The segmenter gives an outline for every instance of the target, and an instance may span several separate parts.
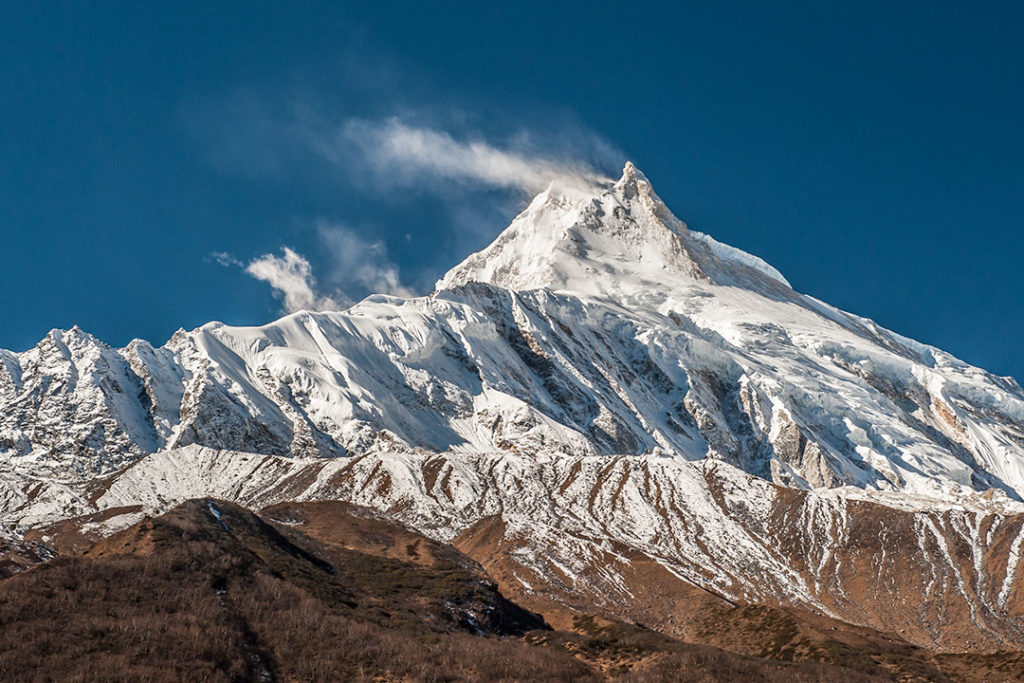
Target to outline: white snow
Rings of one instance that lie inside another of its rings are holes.
[[[371,297],[340,313],[295,313],[263,326],[235,327],[214,323],[176,334],[159,349],[141,340],[115,350],[79,330],[54,331],[26,353],[0,352],[0,523],[25,528],[117,506],[140,505],[151,513],[192,497],[218,497],[254,506],[283,500],[335,497],[403,514],[403,520],[443,539],[485,516],[498,515],[566,551],[553,559],[522,550],[532,570],[578,579],[589,562],[620,562],[607,544],[621,541],[656,558],[677,575],[731,597],[767,590],[823,610],[817,596],[840,576],[834,544],[845,542],[847,502],[866,499],[923,516],[919,551],[944,567],[951,562],[945,533],[955,533],[972,547],[972,575],[953,578],[965,596],[982,580],[984,554],[997,539],[980,531],[986,516],[1019,514],[1024,490],[1024,391],[1011,379],[1001,378],[792,290],[785,278],[761,260],[689,229],[662,203],[643,174],[628,164],[620,181],[583,196],[550,189],[538,195],[492,244],[448,272],[426,298]],[[776,553],[764,527],[777,498],[774,484],[814,490],[798,523],[810,556],[805,575]],[[997,600],[1004,602],[1017,579],[1021,534],[1013,543]],[[941,529],[929,515],[968,510],[979,516]],[[622,587],[620,570],[610,564],[601,586]],[[752,568],[774,580],[764,587],[751,584]],[[134,518],[124,514],[104,523],[104,533]]]

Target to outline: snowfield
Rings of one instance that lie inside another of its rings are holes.
[[[661,202],[642,173],[628,163],[621,179],[586,196],[552,187],[537,196],[494,242],[447,273],[425,298],[371,297],[341,313],[299,312],[258,328],[212,324],[177,333],[161,348],[140,340],[115,350],[80,330],[54,331],[26,353],[0,352],[0,524],[21,530],[100,510],[137,506],[155,513],[187,498],[210,495],[256,506],[292,499],[342,499],[377,507],[438,538],[451,538],[486,517],[500,515],[510,537],[529,539],[516,551],[525,573],[585,582],[628,598],[629,586],[614,569],[626,547],[653,559],[683,579],[739,600],[778,600],[865,623],[879,619],[851,586],[858,575],[922,571],[921,601],[957,595],[969,622],[1001,644],[1021,637],[1006,611],[1021,588],[1018,564],[1024,530],[1024,392],[1013,379],[999,377],[793,290],[784,277],[764,261],[690,230]],[[889,510],[878,529],[898,528],[903,547],[878,546],[873,566],[854,559],[851,529]],[[103,522],[105,534],[138,518],[136,511]]]

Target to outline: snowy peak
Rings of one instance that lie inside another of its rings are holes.
[[[632,162],[627,162],[620,179],[609,187],[598,188],[592,196],[569,195],[553,185],[536,197],[488,247],[468,258],[438,281],[437,289],[450,289],[472,282],[481,282],[516,291],[547,288],[592,296],[633,301],[653,286],[660,289],[697,282],[741,286],[758,290],[790,287],[780,274],[758,258],[719,243],[706,235],[688,230],[657,195],[648,179]]]
[[[6,533],[93,513],[83,531],[108,534],[174,502],[203,495],[227,498],[257,508],[288,500],[343,500],[370,505],[446,540],[480,522],[511,563],[506,577],[552,604],[565,605],[559,586],[632,605],[640,595],[664,595],[664,583],[635,583],[633,577],[673,576],[736,601],[778,602],[904,632],[923,644],[955,646],[967,639],[1018,649],[1024,641],[1024,391],[1016,384],[794,291],[778,272],[759,259],[688,228],[663,203],[644,174],[628,163],[620,179],[587,189],[554,184],[534,199],[491,244],[446,274],[431,297],[370,297],[342,312],[298,312],[256,328],[211,323],[176,334],[160,348],[138,339],[116,350],[77,329],[52,332],[25,353],[0,352],[0,547]]]
[[[621,178],[613,185],[612,190],[627,201],[642,197],[651,204],[667,209],[664,204],[654,191],[650,182],[647,178],[631,161],[627,161],[623,169]]]
[[[690,460],[718,459],[781,485],[805,488],[852,486],[865,489],[947,495],[947,489],[972,493],[995,489],[1024,500],[1024,395],[1016,385],[793,291],[781,276],[761,260],[689,229],[669,211],[640,170],[627,163],[621,178],[585,194],[553,185],[535,198],[489,246],[446,274],[433,297],[371,297],[344,312],[292,314],[262,327],[232,327],[213,322],[190,332],[179,331],[160,349],[141,341],[114,350],[77,329],[49,334],[37,347],[19,355],[0,351],[0,467],[25,476],[77,477],[117,469],[144,454],[192,445],[283,456],[324,457],[385,451],[557,453],[575,456],[667,454]],[[31,486],[12,495],[11,500],[27,499]]]

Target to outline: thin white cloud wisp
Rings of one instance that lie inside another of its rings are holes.
[[[499,148],[481,140],[459,141],[446,132],[429,128],[408,126],[395,117],[381,122],[374,122],[357,119],[350,120],[342,127],[341,140],[355,146],[379,177],[393,183],[415,185],[435,179],[514,189],[533,195],[553,184],[565,191],[590,192],[613,181],[583,163],[552,159],[526,151]],[[344,159],[337,144],[319,146],[321,153],[340,164]]]
[[[288,246],[283,246],[281,255],[265,254],[245,264],[227,252],[214,252],[210,257],[222,266],[240,266],[249,275],[268,284],[281,301],[284,314],[303,310],[318,311],[337,311],[351,306],[352,300],[345,292],[351,291],[358,295],[383,294],[408,297],[415,296],[414,292],[402,284],[397,266],[389,259],[386,246],[381,240],[365,239],[355,231],[342,225],[322,221],[317,224],[318,239],[330,265],[325,281],[332,286],[323,290],[314,275],[312,266],[307,258]]]
[[[246,266],[245,271],[254,278],[268,283],[282,300],[284,310],[289,313],[301,310],[338,310],[344,306],[333,297],[318,294],[315,290],[316,283],[312,273],[312,269],[307,259],[288,247],[284,247],[282,257],[266,254],[255,259]]]
[[[401,283],[398,268],[388,257],[386,245],[380,240],[366,240],[353,230],[342,225],[325,222],[320,222],[317,227],[320,241],[331,256],[332,271],[331,279],[340,283],[348,282],[368,292],[408,297],[415,296],[413,292]]]

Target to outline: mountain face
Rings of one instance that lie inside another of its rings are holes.
[[[339,503],[274,508],[259,516],[224,501],[193,500],[105,539],[80,555],[55,561],[0,583],[4,616],[0,620],[0,674],[6,680],[179,681],[432,680],[446,667],[463,680],[484,678],[480,669],[496,668],[493,658],[502,645],[487,636],[520,635],[529,630],[550,630],[541,619],[505,601],[476,563],[456,551],[364,511]],[[532,657],[555,659],[564,680],[580,679],[590,672],[565,652],[531,653],[519,642],[504,655],[519,666]]]
[[[1003,656],[975,662],[970,656],[937,656],[892,637],[809,614],[772,608],[749,610],[721,604],[708,612],[716,621],[699,643],[686,643],[638,626],[578,613],[566,628],[557,630],[504,598],[480,565],[448,544],[439,543],[367,509],[339,502],[289,503],[264,509],[258,515],[223,500],[190,500],[157,517],[146,519],[83,550],[0,581],[0,674],[6,680],[201,681],[533,681],[587,683],[602,681],[696,682],[750,680],[778,683],[899,680],[958,681],[981,675],[1020,675],[1024,665]],[[828,662],[813,661],[820,650],[832,653]]]
[[[0,351],[0,522],[17,531],[103,510],[130,510],[90,526],[99,535],[194,496],[213,495],[256,506],[301,499],[351,500],[380,509],[438,538],[452,540],[490,520],[490,542],[472,541],[527,597],[571,608],[573,596],[590,592],[617,610],[642,609],[636,567],[651,565],[665,581],[705,588],[728,599],[799,606],[859,624],[901,625],[917,643],[953,647],[965,638],[990,649],[1023,644],[1024,591],[1016,569],[1024,533],[1024,391],[1017,385],[793,290],[783,276],[761,260],[689,229],[671,213],[639,171],[628,163],[619,182],[582,194],[551,187],[534,200],[491,245],[446,273],[430,296],[408,299],[375,295],[341,313],[296,313],[259,328],[211,324],[176,334],[161,348],[140,340],[115,350],[78,329],[55,331],[23,354]],[[645,619],[676,620],[652,604]]]

